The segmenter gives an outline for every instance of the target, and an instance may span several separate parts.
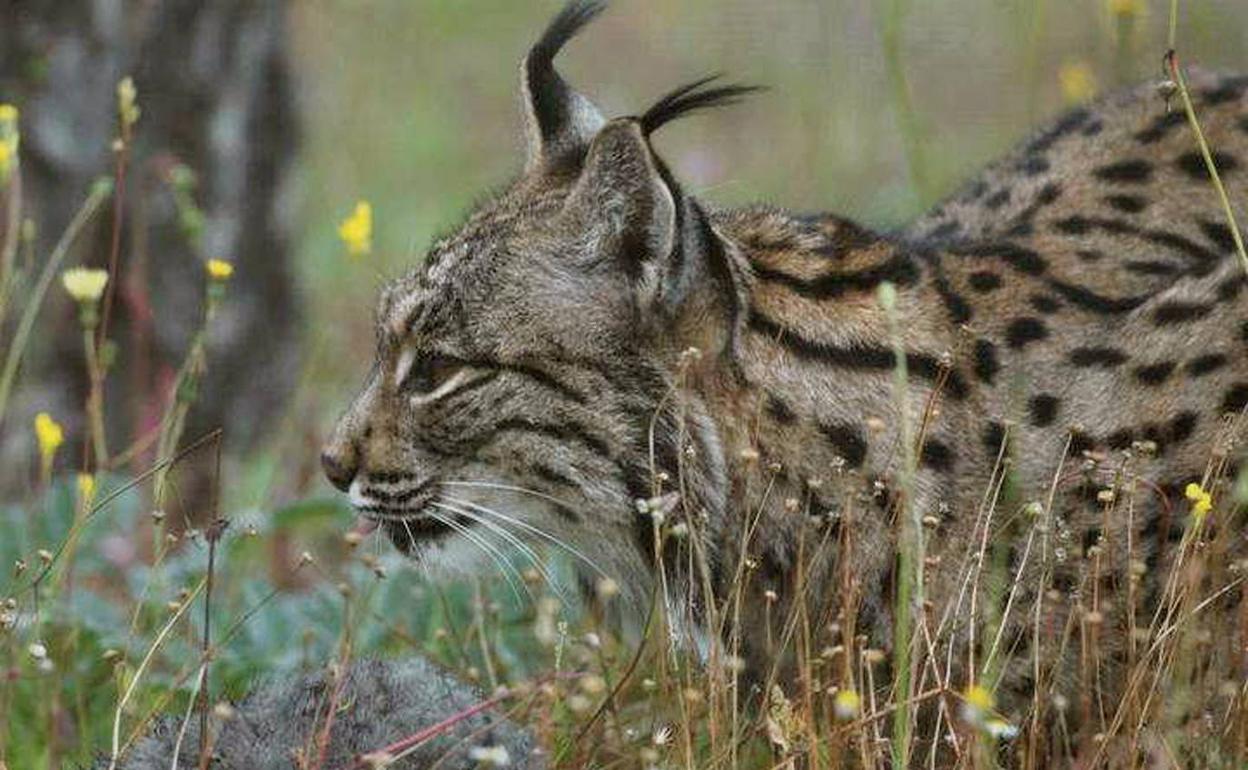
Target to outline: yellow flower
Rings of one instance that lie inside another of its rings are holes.
[[[1077,104],[1089,101],[1096,94],[1097,88],[1096,79],[1091,69],[1084,61],[1070,61],[1063,64],[1058,71],[1058,80],[1063,99],[1069,104]]]
[[[209,259],[205,267],[210,279],[217,281],[226,281],[232,276],[234,269],[233,265],[228,261],[217,259]]]
[[[834,698],[833,710],[838,719],[846,720],[854,718],[860,713],[861,703],[861,697],[857,692],[851,689],[842,689],[837,692]]]
[[[64,440],[63,428],[47,412],[41,412],[35,416],[34,427],[42,465],[45,470],[50,468],[53,459],[57,450]]]
[[[349,254],[354,257],[364,256],[370,253],[372,244],[372,207],[367,201],[360,201],[356,205],[351,215],[339,224],[338,235],[346,247]]]
[[[19,114],[17,108],[10,104],[0,104],[0,184],[6,182],[18,159],[20,136],[17,125]]]
[[[992,709],[995,703],[995,699],[991,692],[981,685],[973,685],[964,692],[964,698],[967,705],[980,711],[988,711]]]
[[[1212,509],[1212,497],[1210,493],[1204,490],[1202,486],[1196,483],[1189,483],[1185,489],[1184,493],[1186,498],[1192,502],[1191,514],[1199,522]]]
[[[96,491],[96,480],[94,475],[89,473],[79,473],[77,476],[77,484],[78,498],[80,509],[85,511],[91,507]]]
[[[102,295],[109,278],[107,271],[99,269],[79,268],[74,268],[63,271],[62,276],[62,283],[69,294],[80,303],[95,303]]]
[[[1108,4],[1111,15],[1122,18],[1133,17],[1141,15],[1143,8],[1142,0],[1109,0]]]

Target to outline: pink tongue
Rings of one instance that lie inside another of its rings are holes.
[[[376,530],[379,525],[377,520],[368,518],[363,516],[358,516],[351,530],[362,535],[366,535]]]

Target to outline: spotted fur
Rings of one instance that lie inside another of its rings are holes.
[[[426,544],[433,559],[445,543],[475,532],[488,543],[498,533],[470,517],[436,521],[436,501],[454,495],[462,512],[506,511],[618,580],[637,612],[647,607],[660,568],[696,625],[743,583],[749,598],[739,625],[748,671],[763,677],[782,656],[763,620],[785,618],[797,600],[809,604],[813,628],[833,619],[886,649],[891,641],[897,510],[903,497],[903,422],[914,430],[917,471],[908,501],[926,520],[930,615],[955,642],[969,633],[963,576],[979,542],[990,542],[1033,594],[1044,591],[1045,656],[1058,659],[1070,621],[1086,610],[1098,574],[1126,575],[1135,560],[1162,575],[1185,512],[1183,485],[1202,479],[1211,454],[1233,448],[1248,395],[1244,275],[1188,126],[1147,86],[1068,112],[903,233],[879,234],[832,214],[805,215],[767,206],[722,211],[685,193],[648,141],[663,122],[746,93],[702,82],[677,91],[644,117],[607,120],[550,67],[554,52],[601,6],[574,2],[560,15],[523,66],[530,151],[525,174],[431,249],[424,263],[386,289],[379,304],[377,364],[325,450],[327,472],[365,514],[380,517],[401,549]],[[1242,219],[1248,147],[1248,78],[1193,75],[1194,99]],[[1056,478],[1044,568],[1023,550],[1022,502],[1045,499]],[[1106,586],[1099,587],[1107,638],[1129,634]],[[1026,662],[1033,629],[1021,618],[1008,631],[1013,662]],[[875,295],[885,281],[896,287],[898,324],[891,326]],[[1008,666],[1002,687],[1028,697],[1030,671]],[[656,511],[690,531],[659,546]],[[893,385],[900,344],[907,374],[903,411]],[[1135,491],[1112,500],[1101,494],[1123,472]],[[986,537],[985,500],[998,506]],[[1086,551],[1103,554],[1093,574]]]

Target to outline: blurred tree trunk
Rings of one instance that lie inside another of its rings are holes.
[[[0,98],[21,108],[23,213],[37,224],[36,270],[66,226],[95,178],[114,174],[118,80],[132,75],[141,111],[124,177],[119,275],[108,335],[119,351],[106,386],[109,444],[114,454],[155,428],[169,398],[172,382],[201,323],[205,282],[204,261],[215,257],[233,262],[236,268],[209,338],[207,378],[200,385],[183,444],[215,426],[225,427],[227,446],[238,450],[254,442],[279,410],[292,385],[297,359],[298,323],[289,257],[285,184],[297,136],[290,69],[286,55],[286,8],[280,0],[0,0]],[[71,467],[79,466],[87,384],[75,314],[58,286],[49,295],[4,425],[6,459],[31,456],[28,425],[33,413],[45,408],[66,424],[72,456],[61,459]],[[106,267],[112,250],[113,214],[111,202],[66,263]],[[178,203],[173,180],[187,181],[183,166],[198,175],[191,194],[202,213],[202,221]]]

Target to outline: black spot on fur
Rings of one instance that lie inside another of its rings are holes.
[[[1209,305],[1177,301],[1170,301],[1157,307],[1153,314],[1154,324],[1159,325],[1166,325],[1182,323],[1201,319],[1210,313],[1212,309]]]
[[[992,384],[1000,367],[997,358],[995,345],[991,341],[980,339],[975,342],[974,353],[974,372],[979,379],[988,384]]]
[[[1186,440],[1192,436],[1199,421],[1199,416],[1196,412],[1190,411],[1185,411],[1176,416],[1171,422],[1169,432],[1171,441],[1178,442]]]
[[[1091,223],[1083,217],[1079,216],[1071,216],[1053,222],[1055,228],[1060,232],[1064,234],[1075,235],[1082,235],[1087,233],[1092,227]]]
[[[1085,431],[1071,431],[1069,452],[1071,456],[1079,456],[1086,451],[1090,451],[1095,448],[1095,440],[1089,436]]]
[[[1003,283],[1001,277],[997,273],[989,271],[978,271],[971,274],[968,279],[971,288],[978,292],[985,293],[993,291],[1001,287]]]
[[[1226,391],[1222,405],[1223,412],[1240,412],[1248,402],[1248,383],[1241,382],[1234,385]]]
[[[1036,176],[1049,170],[1051,165],[1047,159],[1039,155],[1030,155],[1025,158],[1018,165],[1018,170],[1028,176]]]
[[[940,472],[948,472],[952,470],[954,463],[953,451],[944,443],[930,438],[925,441],[921,451],[921,461],[924,466],[929,467]]]
[[[1204,158],[1201,153],[1193,151],[1184,154],[1176,160],[1176,166],[1184,173],[1194,180],[1202,182],[1210,181]],[[1237,168],[1238,164],[1234,158],[1224,153],[1213,151],[1211,155],[1214,165],[1220,176],[1224,176]]]
[[[1248,277],[1239,272],[1219,283],[1217,290],[1217,296],[1219,301],[1224,302],[1237,298],[1240,292],[1248,281]]]
[[[985,206],[994,210],[1000,208],[1009,202],[1011,197],[1011,191],[1007,188],[1002,188],[988,197],[985,201]]]
[[[1132,429],[1122,429],[1112,433],[1106,437],[1105,443],[1110,448],[1116,450],[1124,450],[1130,448],[1134,440],[1134,435]]]
[[[1214,353],[1200,356],[1188,362],[1186,369],[1187,373],[1193,377],[1200,377],[1208,374],[1226,365],[1228,361],[1226,354]]]
[[[1227,253],[1234,253],[1237,249],[1231,229],[1225,223],[1210,221],[1201,221],[1200,226],[1205,236],[1218,248]]]
[[[974,315],[971,307],[962,296],[955,292],[949,283],[937,258],[932,261],[935,278],[934,285],[945,306],[951,321],[956,325],[968,324]]]
[[[1071,350],[1068,358],[1072,365],[1079,367],[1092,367],[1113,368],[1125,363],[1130,357],[1119,349],[1108,347],[1083,347]]]
[[[1186,113],[1181,110],[1172,110],[1157,117],[1149,127],[1135,134],[1135,139],[1143,144],[1153,144],[1165,137],[1170,131],[1186,122]]]
[[[1111,195],[1102,198],[1108,205],[1117,210],[1126,213],[1138,213],[1144,210],[1148,205],[1148,201],[1144,198],[1140,196],[1124,195]]]
[[[769,415],[778,422],[782,424],[791,424],[796,421],[797,416],[787,403],[773,394],[768,394],[766,400],[766,409]]]
[[[1168,361],[1137,367],[1134,371],[1135,378],[1143,385],[1152,386],[1157,386],[1165,382],[1169,377],[1175,368],[1176,364],[1172,361]]]
[[[1146,183],[1151,177],[1153,169],[1149,162],[1139,159],[1134,159],[1101,166],[1093,171],[1093,175],[1103,181],[1121,184],[1137,184]]]
[[[1037,196],[1037,202],[1041,205],[1048,205],[1054,202],[1060,197],[1062,190],[1061,186],[1054,182],[1049,182],[1040,190]]]
[[[819,428],[820,432],[830,441],[837,455],[843,458],[850,467],[855,468],[861,467],[865,459],[867,450],[867,444],[860,431],[850,425],[843,423],[820,423]]]
[[[1048,151],[1057,141],[1084,125],[1091,118],[1091,113],[1087,108],[1081,107],[1073,110],[1064,115],[1054,124],[1037,135],[1027,146],[1027,150],[1031,153],[1042,153]]]
[[[949,237],[958,233],[961,229],[961,224],[955,220],[951,220],[942,223],[930,231],[929,236],[934,239],[941,239]]]
[[[1047,295],[1039,294],[1034,294],[1030,297],[1029,301],[1033,308],[1042,313],[1051,314],[1061,309],[1062,305],[1055,299]]]
[[[1029,408],[1032,424],[1038,427],[1045,427],[1050,425],[1055,421],[1060,404],[1060,399],[1049,394],[1040,394],[1030,399]]]
[[[1014,319],[1007,329],[1006,336],[1008,345],[1013,349],[1021,349],[1030,343],[1044,339],[1050,335],[1047,327],[1042,320],[1028,317]]]
[[[1201,95],[1208,105],[1217,105],[1238,99],[1248,87],[1248,76],[1227,77],[1214,88],[1203,91]]]
[[[982,439],[984,448],[989,456],[994,458],[1000,453],[1006,434],[1004,426],[1000,423],[995,421],[990,421],[985,428]]]

